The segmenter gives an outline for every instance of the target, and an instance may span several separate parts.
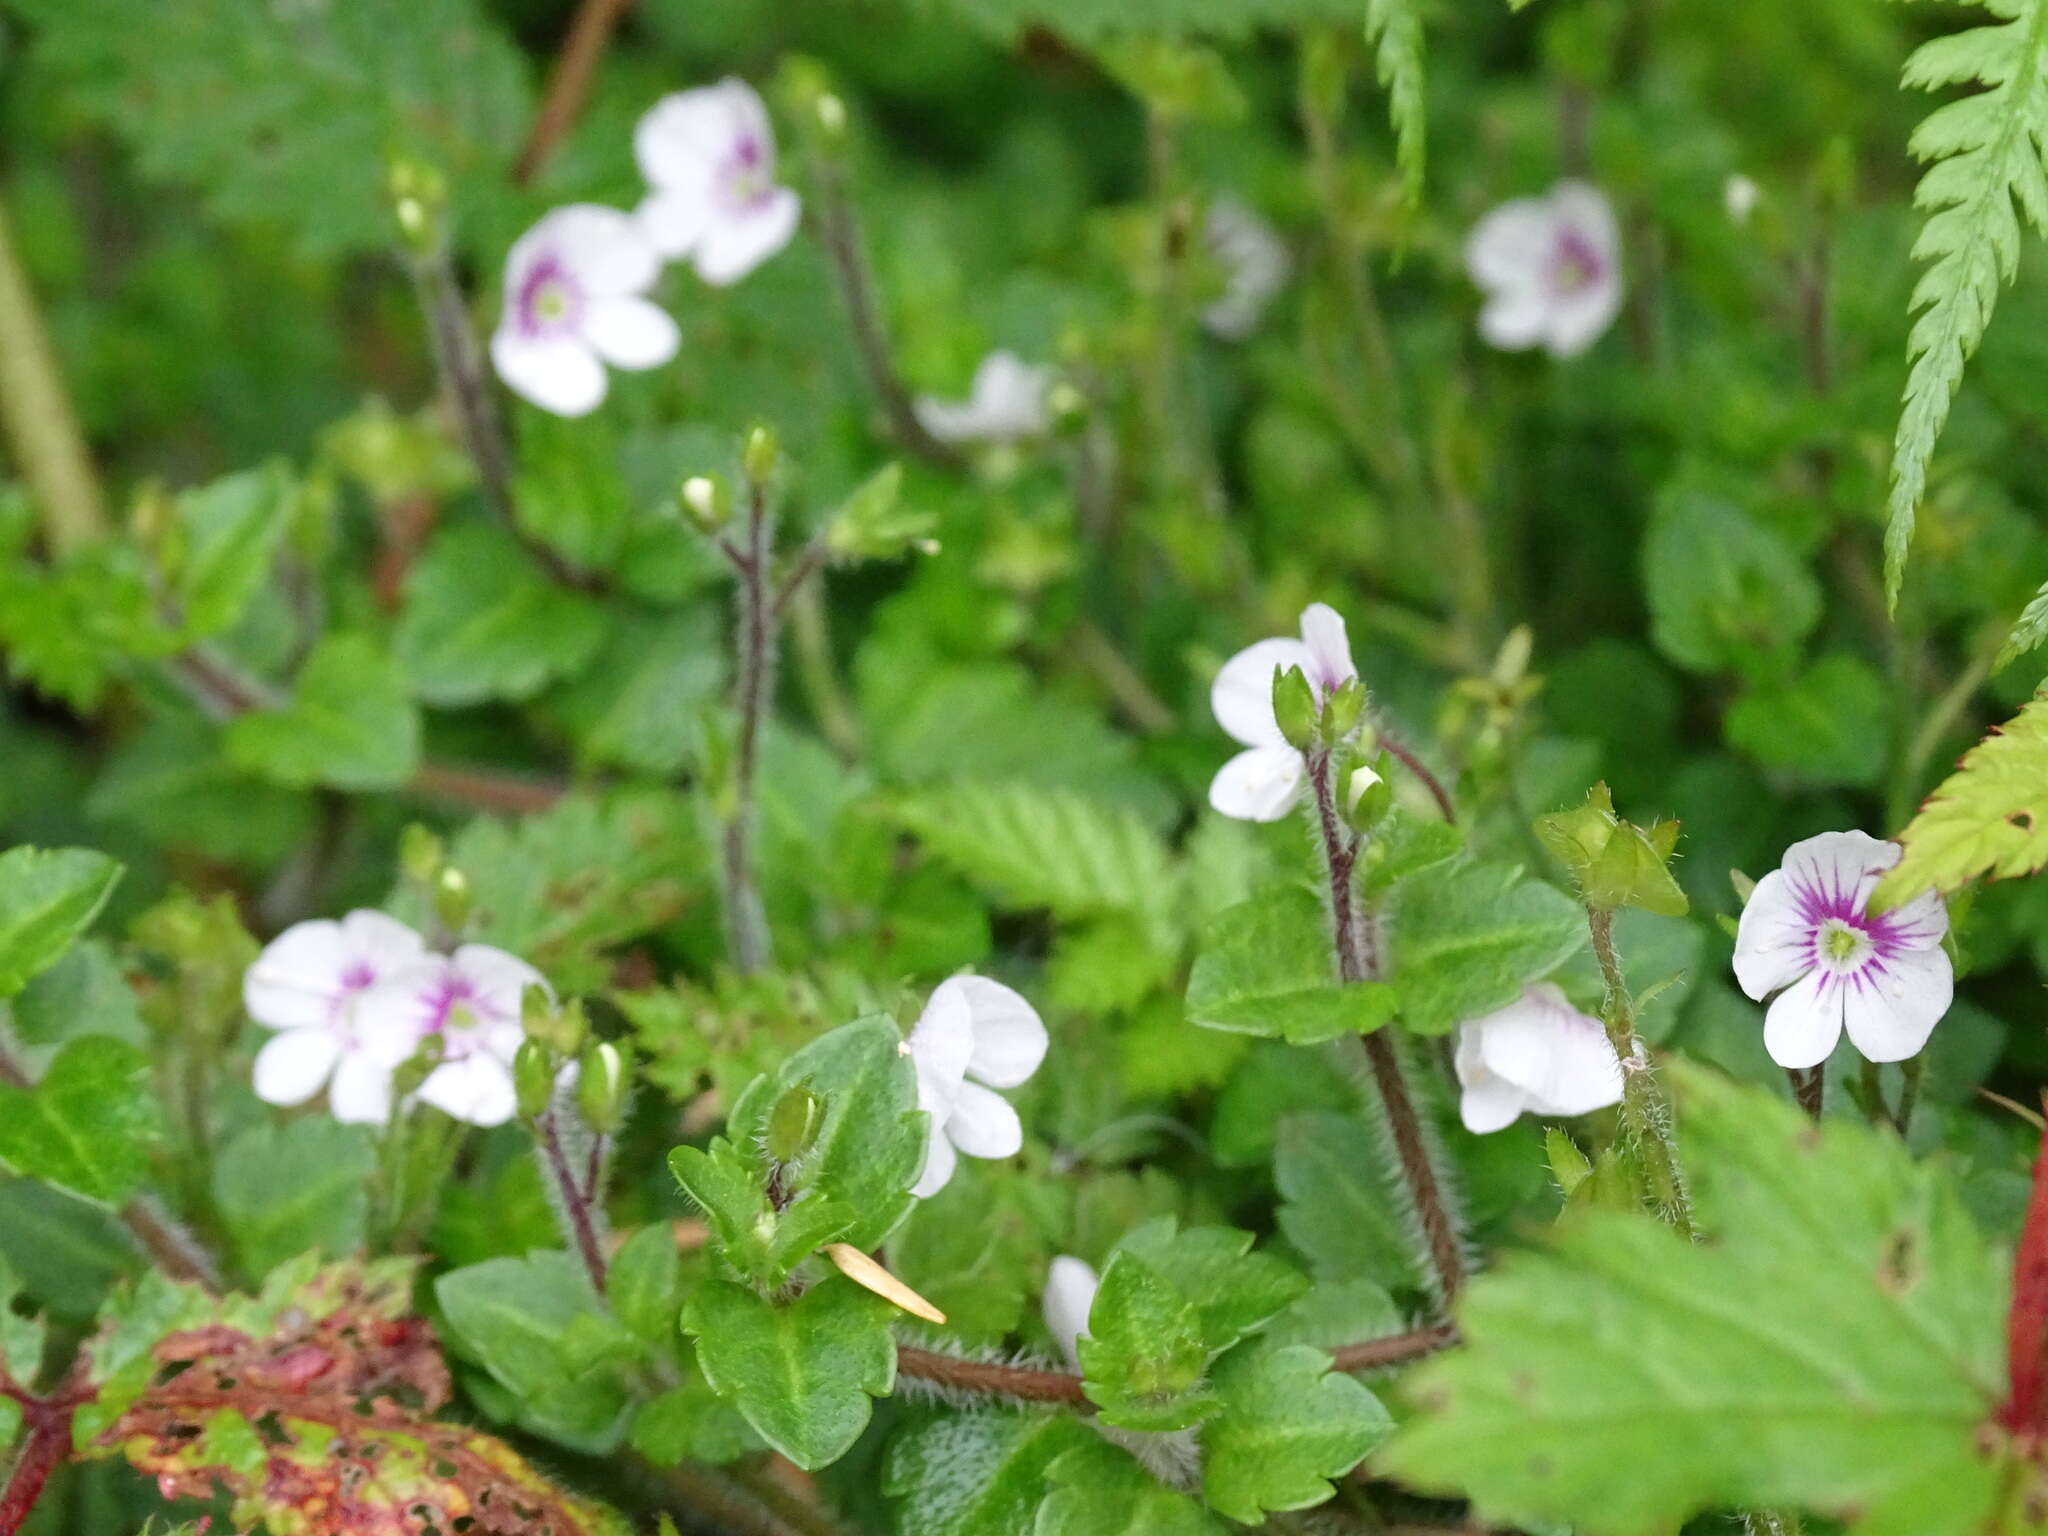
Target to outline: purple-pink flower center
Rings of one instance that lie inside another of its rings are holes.
[[[741,131],[736,137],[717,178],[717,185],[728,212],[737,213],[751,212],[762,206],[773,194],[772,165],[767,147],[759,137],[749,131]]]
[[[572,332],[584,308],[584,294],[558,253],[547,252],[534,262],[522,279],[515,299],[515,310],[520,330],[529,337],[542,338]]]
[[[1810,969],[1821,969],[1859,985],[1866,979],[1885,973],[1888,963],[1906,948],[1906,936],[1895,913],[1869,914],[1857,900],[1857,887],[1843,889],[1837,875],[1829,886],[1797,881],[1794,887],[1801,923],[1805,930],[1805,957]]]
[[[1552,291],[1561,296],[1577,295],[1598,283],[1606,272],[1606,259],[1600,249],[1580,231],[1567,227],[1557,232],[1548,270],[1548,279]]]

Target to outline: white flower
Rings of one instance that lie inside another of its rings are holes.
[[[340,920],[305,921],[288,928],[266,947],[244,975],[244,1002],[252,1019],[277,1033],[260,1049],[254,1065],[254,1090],[263,1101],[284,1107],[304,1103],[332,1080],[330,1106],[338,1121],[379,1124],[388,1119],[391,1071],[414,1051],[416,1036],[390,1026],[364,1001],[381,983],[422,959],[425,945],[411,928],[377,911],[357,910]]]
[[[715,85],[665,96],[641,118],[633,137],[637,161],[652,190],[637,212],[641,222],[660,253],[673,260],[688,256],[704,281],[723,287],[739,280],[787,244],[799,222],[800,200],[795,192],[776,183],[776,152],[771,122],[759,95],[743,81],[729,77]]]
[[[1733,965],[1743,992],[1756,1001],[1778,992],[1765,1017],[1765,1044],[1774,1062],[1788,1069],[1806,1069],[1826,1060],[1845,1028],[1854,1047],[1873,1063],[1903,1060],[1920,1051],[1953,998],[1953,966],[1941,945],[1948,919],[1942,897],[1931,891],[1880,915],[1866,910],[1880,877],[1903,856],[1899,845],[1856,832],[1823,833],[1790,846],[1780,868],[1759,881],[1740,918]]]
[[[606,363],[625,369],[648,369],[670,360],[680,344],[675,321],[642,295],[659,276],[660,258],[631,215],[593,204],[571,204],[550,211],[513,245],[507,256],[502,317],[489,345],[494,366],[504,383],[534,404],[561,416],[584,416],[604,399],[607,389]]]
[[[919,1105],[931,1118],[927,1162],[912,1192],[921,1198],[935,1194],[951,1179],[958,1153],[994,1160],[1013,1156],[1022,1148],[1022,1126],[1014,1109],[992,1089],[1018,1087],[1035,1073],[1047,1050],[1048,1036],[1039,1015],[1020,994],[987,978],[967,974],[950,978],[935,989],[903,1048],[915,1066]]]
[[[528,987],[549,991],[540,973],[521,959],[490,946],[467,943],[448,956],[428,954],[379,984],[363,1006],[405,1034],[408,1058],[428,1035],[440,1035],[444,1058],[422,1083],[418,1097],[456,1119],[480,1126],[494,1126],[508,1121],[517,1109],[511,1063],[523,1037],[522,1001]]]
[[[986,356],[977,368],[966,401],[947,401],[920,394],[913,403],[917,419],[932,436],[947,443],[979,441],[1004,442],[1042,434],[1051,424],[1045,400],[1052,374],[1049,367],[1026,364],[1012,352],[999,350]]]
[[[1723,185],[1723,206],[1728,218],[1738,226],[1745,225],[1761,199],[1761,190],[1756,182],[1746,174],[1734,173],[1726,178]]]
[[[1226,274],[1224,293],[1205,308],[1201,321],[1212,333],[1226,340],[1242,340],[1253,332],[1268,305],[1287,283],[1291,265],[1288,247],[1272,227],[1243,201],[1224,193],[1211,201],[1205,223],[1205,242]]]
[[[1545,197],[1514,199],[1490,211],[1473,230],[1464,249],[1469,273],[1489,297],[1478,322],[1482,336],[1492,346],[1510,351],[1544,345],[1554,357],[1565,358],[1584,352],[1610,325],[1621,306],[1620,239],[1614,212],[1602,192],[1584,182],[1562,181]]]
[[[1571,1007],[1558,987],[1546,983],[1526,988],[1521,998],[1500,1010],[1461,1025],[1453,1063],[1462,1090],[1460,1112],[1466,1128],[1478,1135],[1502,1130],[1524,1112],[1555,1118],[1576,1116],[1617,1103],[1623,1095],[1622,1067],[1600,1021]]]
[[[1285,741],[1272,707],[1274,672],[1301,667],[1319,703],[1340,685],[1358,675],[1351,659],[1344,619],[1328,606],[1317,602],[1301,612],[1301,639],[1284,637],[1261,640],[1227,660],[1212,684],[1211,703],[1218,725],[1247,749],[1228,760],[1213,778],[1208,797],[1213,808],[1227,817],[1256,821],[1275,821],[1286,815],[1298,797],[1306,774],[1302,754]]]
[[[1051,1260],[1042,1299],[1042,1308],[1045,1325],[1073,1369],[1079,1371],[1078,1340],[1087,1334],[1088,1319],[1100,1283],[1096,1271],[1080,1258],[1060,1254]]]

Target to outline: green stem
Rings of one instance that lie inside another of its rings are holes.
[[[1619,1059],[1623,1076],[1622,1119],[1641,1161],[1650,1194],[1661,1218],[1687,1237],[1693,1236],[1693,1216],[1689,1194],[1672,1138],[1670,1109],[1652,1064],[1638,1046],[1634,1008],[1614,944],[1612,911],[1588,908],[1588,926],[1605,989],[1601,1019]]]
[[[864,751],[860,723],[840,679],[832,652],[822,578],[814,574],[794,587],[788,607],[793,634],[797,674],[813,717],[827,743],[844,762],[857,762]]]
[[[16,253],[4,205],[0,203],[0,426],[33,496],[48,551],[60,557],[105,536],[107,529],[101,494],[83,436],[30,284]]]
[[[755,484],[750,491],[743,546],[720,544],[736,571],[738,600],[737,663],[734,704],[739,729],[721,838],[725,926],[731,963],[740,974],[755,974],[772,962],[772,944],[754,871],[752,841],[756,810],[755,784],[760,737],[773,688],[777,627],[768,566],[773,545],[773,522],[765,488]]]
[[[1894,1120],[1902,1140],[1909,1133],[1920,1092],[1924,1070],[1924,1056],[1916,1055],[1901,1063],[1902,1088]]]

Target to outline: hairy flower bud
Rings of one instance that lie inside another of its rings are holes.
[[[1273,714],[1285,741],[1298,751],[1306,752],[1315,744],[1318,732],[1319,714],[1313,689],[1304,671],[1297,666],[1275,670],[1272,685],[1272,702]]]
[[[630,1060],[627,1048],[611,1041],[596,1041],[587,1045],[582,1052],[576,1092],[577,1107],[585,1122],[599,1135],[615,1134],[624,1122],[629,1092]]]
[[[546,1111],[552,1098],[556,1069],[554,1053],[538,1040],[530,1037],[522,1041],[515,1054],[513,1062],[513,1075],[519,1115],[529,1121]]]

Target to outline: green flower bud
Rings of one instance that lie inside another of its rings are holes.
[[[588,1033],[588,1024],[581,1001],[575,998],[557,1007],[542,988],[529,986],[522,1000],[522,1026],[528,1038],[539,1042],[561,1057],[574,1057],[580,1052]]]
[[[445,243],[448,194],[445,178],[432,166],[411,157],[402,155],[393,157],[387,173],[387,189],[402,241],[415,256],[431,255]]]
[[[1608,911],[1631,906],[1671,917],[1685,914],[1689,903],[1668,868],[1680,830],[1676,821],[1662,821],[1646,831],[1617,816],[1606,784],[1594,785],[1582,806],[1540,818],[1534,825],[1539,839],[1571,872],[1582,899],[1590,909]]]
[[[465,928],[474,905],[474,894],[462,870],[450,866],[442,869],[434,884],[433,903],[436,916],[441,925],[451,933],[458,934]]]
[[[557,1070],[554,1053],[538,1040],[530,1037],[521,1042],[514,1057],[513,1072],[518,1111],[521,1117],[530,1120],[545,1112],[551,1102]]]
[[[774,430],[765,424],[757,424],[748,431],[742,451],[742,468],[749,482],[758,487],[766,485],[774,476],[779,460],[779,448]]]
[[[1383,753],[1376,763],[1359,765],[1352,768],[1345,781],[1344,810],[1347,822],[1357,831],[1369,831],[1385,817],[1392,805],[1391,762]]]
[[[406,878],[423,886],[434,887],[445,864],[446,848],[443,839],[431,829],[420,823],[411,823],[402,831],[399,848],[399,864]]]
[[[731,499],[729,490],[722,477],[710,475],[694,475],[681,482],[680,499],[685,517],[701,532],[711,534],[723,528],[731,517]]]
[[[766,1149],[771,1159],[781,1164],[794,1162],[810,1149],[823,1122],[825,1109],[823,1101],[804,1084],[798,1084],[785,1092],[771,1110],[766,1133]]]
[[[1272,692],[1272,705],[1276,721],[1285,740],[1298,750],[1306,752],[1315,745],[1318,733],[1319,715],[1313,690],[1303,670],[1298,666],[1275,670]]]
[[[1367,694],[1363,684],[1357,677],[1347,679],[1331,693],[1324,706],[1323,729],[1326,739],[1333,742],[1347,739],[1362,721]]]
[[[588,1126],[599,1135],[615,1134],[623,1124],[629,1097],[630,1058],[626,1048],[611,1041],[595,1041],[585,1046],[580,1058],[580,1071],[576,1089],[577,1108]]]

